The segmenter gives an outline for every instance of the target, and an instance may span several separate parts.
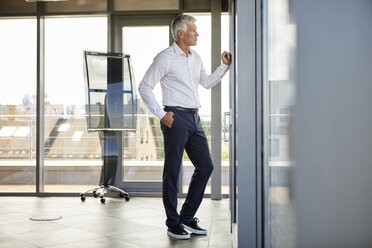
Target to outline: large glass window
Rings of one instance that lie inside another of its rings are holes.
[[[45,18],[45,116],[44,120],[45,156],[45,174],[44,191],[82,191],[98,184],[102,164],[100,139],[97,132],[88,132],[86,123],[84,73],[83,68],[83,50],[107,52],[107,17],[62,17],[60,18]]]
[[[293,92],[293,78],[291,74],[291,67],[293,64],[293,55],[295,47],[295,29],[289,18],[289,0],[266,0],[264,3],[264,37],[264,83],[263,87],[264,93],[264,190],[264,219],[265,247],[294,247],[294,230],[291,217],[292,213],[289,182],[290,178],[291,163],[289,145],[289,130]]]
[[[221,119],[226,122],[223,123],[221,132],[221,140],[222,144],[221,149],[221,162],[222,160],[221,169],[221,192],[225,194],[229,194],[229,141],[228,143],[229,135],[229,115],[224,113],[229,113],[230,109],[229,104],[229,75],[228,71],[221,82]],[[199,35],[198,40],[198,44],[194,47],[192,49],[196,50],[201,57],[204,66],[207,72],[211,74],[211,14],[207,13],[203,14],[191,13],[190,15],[194,16],[197,20],[196,24]],[[211,89],[206,89],[199,85],[199,94],[201,106],[199,112],[210,147],[211,145]],[[229,16],[224,13],[221,17],[221,52],[229,50]],[[183,166],[183,192],[187,192],[190,180],[194,170],[194,168],[186,153],[185,153]],[[211,188],[210,181],[209,181],[206,188],[205,193],[211,193]]]
[[[86,120],[85,92],[83,66],[83,50],[107,52],[107,17],[90,16],[70,17],[45,17],[45,67],[44,130],[44,178],[42,192],[79,192],[96,185],[99,181],[102,164],[100,139],[98,132],[88,132]],[[37,27],[36,19],[24,18],[20,19],[0,19],[0,30],[3,37],[0,41],[1,63],[0,84],[5,90],[0,92],[0,191],[35,191],[36,127],[36,97]],[[140,104],[137,132],[123,132],[124,162],[123,181],[160,181],[164,157],[162,134],[159,127],[159,119],[153,116]],[[155,55],[169,45],[169,25],[162,26],[123,27],[123,52],[131,54],[135,78],[138,84]],[[211,72],[211,14],[193,14],[197,19],[199,36],[198,45],[193,48],[201,55],[206,72]],[[199,88],[201,104],[200,114],[209,143],[211,139],[211,90]],[[228,143],[222,140],[223,134],[221,129],[223,180],[223,193],[228,193]],[[185,152],[183,178],[183,193],[187,190],[194,169]],[[222,50],[228,50],[228,16],[222,16]],[[222,82],[223,101],[222,114],[228,111],[228,79],[226,75]],[[144,45],[147,41],[137,38],[152,31],[158,39],[152,42],[152,47]],[[160,85],[154,90],[159,102],[161,102]],[[205,191],[210,194],[210,183]]]
[[[195,17],[197,21],[195,23],[197,27],[197,31],[199,34],[197,45],[190,48],[195,50],[200,56],[202,60],[205,69],[209,74],[211,71],[211,14],[209,13],[203,14],[197,13],[185,13]],[[211,147],[211,89],[206,89],[199,84],[199,96],[201,108],[199,110],[199,115],[201,119],[204,130],[210,147]],[[184,156],[183,166],[182,183],[183,184],[182,191],[185,193],[187,193],[191,178],[194,171],[194,168],[185,151]],[[205,193],[211,193],[211,185],[210,179],[205,189]]]
[[[161,181],[164,162],[163,136],[160,127],[160,122],[159,117],[153,116],[139,97],[138,101],[139,105],[137,119],[137,127],[136,132],[125,132],[123,136],[124,161],[123,164],[123,181]],[[122,29],[122,45],[124,53],[130,55],[133,67],[133,74],[137,87],[157,54],[169,46],[169,25],[152,25],[150,26],[124,26]],[[154,89],[154,94],[157,101],[160,105],[162,103],[160,82]],[[147,37],[156,37],[149,43]]]
[[[1,36],[0,41],[0,120],[0,191],[4,192],[35,192],[36,138],[36,60],[36,36],[37,32],[36,19],[25,19],[0,19],[0,32]]]
[[[228,140],[229,136],[229,130],[228,126],[229,120],[229,115],[223,116],[229,112],[229,73],[227,73],[221,81],[221,99],[222,103],[221,112],[221,119],[226,121],[226,126],[222,124],[221,139],[222,144],[221,149],[222,162],[221,175],[221,192],[225,194],[229,194],[229,144]],[[196,18],[197,32],[199,33],[198,44],[191,48],[197,51],[201,58],[204,66],[207,72],[211,73],[211,13],[190,13]],[[211,89],[206,89],[200,85],[199,88],[199,94],[201,106],[199,113],[210,147],[211,145]],[[229,50],[229,16],[223,14],[221,17],[221,52]],[[183,192],[187,192],[188,188],[194,168],[186,153],[184,154],[183,171]],[[209,180],[206,188],[205,193],[211,193],[211,185]]]

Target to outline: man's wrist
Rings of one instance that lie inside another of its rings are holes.
[[[223,69],[227,69],[231,66],[230,65],[223,63],[222,62],[221,66]]]
[[[163,111],[157,115],[160,120],[162,120],[164,116],[165,116],[167,112]]]

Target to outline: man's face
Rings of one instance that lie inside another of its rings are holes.
[[[186,32],[183,32],[183,37],[182,37],[185,44],[189,46],[195,46],[197,43],[197,38],[199,35],[196,30],[197,28],[195,24],[196,23],[187,23],[186,26],[187,27]]]

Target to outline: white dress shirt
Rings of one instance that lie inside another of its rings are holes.
[[[200,108],[200,103],[198,89],[199,84],[206,88],[210,88],[218,83],[229,69],[228,65],[222,64],[209,76],[204,68],[200,57],[195,51],[190,49],[188,57],[182,50],[174,41],[173,45],[164,50],[157,55],[139,85],[139,92],[145,104],[153,114],[162,119],[166,113],[156,100],[152,90],[160,80],[162,91],[162,104],[165,106],[178,106],[188,108]]]

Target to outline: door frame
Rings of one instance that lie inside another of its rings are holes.
[[[262,81],[262,0],[231,0],[230,13],[234,21],[233,34],[234,56],[234,80],[230,81],[231,87],[234,87],[234,96],[233,109],[231,114],[233,139],[231,146],[233,157],[233,162],[231,165],[233,172],[231,176],[233,189],[230,194],[233,199],[231,213],[236,222],[232,222],[233,243],[234,247],[263,247],[263,163],[262,161],[264,152],[263,147],[263,125],[262,112],[263,108]]]
[[[229,186],[231,222],[231,229],[233,228],[233,224],[236,223],[236,207],[237,195],[236,188],[237,184],[236,179],[236,89],[236,77],[235,68],[236,56],[235,31],[235,2],[230,0],[229,12],[230,18],[230,29],[229,40],[230,46],[229,48],[232,55],[233,60],[230,66],[230,70],[229,71],[230,75],[229,100],[230,115],[229,130]]]
[[[122,28],[125,26],[152,26],[165,25],[170,26],[171,21],[177,15],[173,14],[166,14],[161,16],[157,15],[115,15],[111,16],[111,32],[110,36],[111,40],[111,52],[117,52],[122,53],[123,49],[122,44]],[[123,176],[122,169],[125,164],[123,153],[123,132],[119,132],[120,138],[119,139],[118,146],[120,147],[119,152],[119,156],[123,159],[119,159],[118,166],[117,174],[116,175],[115,186],[136,195],[150,195],[155,196],[161,195],[162,191],[162,181],[135,181],[127,182],[123,181]],[[170,28],[169,29],[169,46],[173,41]],[[182,178],[182,173],[179,178],[179,182]],[[137,82],[136,89],[138,86],[139,82]]]

